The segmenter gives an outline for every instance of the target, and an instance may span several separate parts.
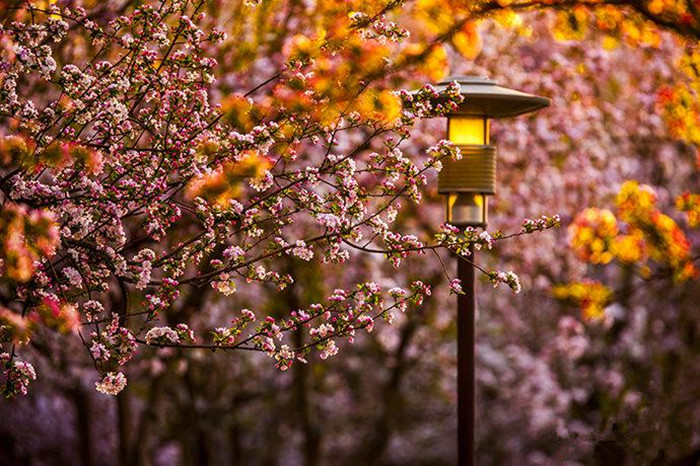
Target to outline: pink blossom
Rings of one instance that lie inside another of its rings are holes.
[[[119,372],[110,372],[106,373],[100,381],[95,383],[96,390],[102,393],[112,395],[116,395],[122,391],[127,384],[127,380],[123,373]]]

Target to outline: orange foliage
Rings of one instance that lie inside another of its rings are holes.
[[[240,198],[242,191],[242,185],[245,180],[260,178],[265,175],[271,166],[270,160],[256,151],[251,150],[245,153],[234,161],[229,161],[210,173],[192,181],[187,188],[186,194],[189,198],[200,197],[210,200],[216,205],[223,207],[228,205],[230,200]]]
[[[424,45],[420,43],[408,44],[403,50],[399,60],[412,61],[420,57],[415,66],[418,73],[433,81],[438,81],[446,77],[449,72],[449,65],[447,52],[444,46],[432,44],[430,45]]]
[[[54,300],[45,297],[41,304],[35,308],[32,314],[32,318],[41,322],[48,327],[65,334],[76,330],[80,324],[80,316],[75,306],[67,303],[62,304]]]
[[[35,269],[34,262],[43,256],[51,256],[59,242],[58,228],[53,216],[46,210],[30,210],[16,204],[7,203],[0,212],[0,259],[2,259],[2,276],[20,282],[27,282],[32,278]]]
[[[478,56],[481,50],[482,44],[481,38],[478,32],[476,24],[473,22],[467,22],[452,38],[452,43],[455,48],[465,59],[472,60]]]
[[[683,193],[684,194],[676,198],[676,207],[681,211],[685,212],[687,216],[689,226],[692,228],[696,228],[700,226],[700,194]]]
[[[98,174],[102,171],[103,159],[100,152],[79,144],[71,142],[56,141],[35,152],[35,143],[20,136],[13,135],[0,138],[0,166],[18,166],[30,169],[40,169],[44,167],[61,168],[71,163],[77,164],[81,167],[85,167],[90,174]]]
[[[659,211],[656,205],[656,194],[650,186],[640,185],[635,181],[628,181],[622,187],[617,199],[619,215],[622,220],[628,222],[631,230],[638,230],[643,234],[651,259],[672,269],[674,279],[681,281],[696,277],[698,272],[691,262],[690,251],[690,243],[682,230],[673,219]]]
[[[252,130],[254,126],[262,120],[262,112],[260,108],[253,103],[253,101],[240,94],[230,94],[221,101],[221,110],[224,116],[224,121],[241,132],[248,132]]]
[[[656,203],[656,194],[650,186],[640,184],[635,181],[626,181],[617,196],[617,219],[610,210],[587,209],[579,214],[569,228],[571,245],[580,259],[596,264],[607,264],[614,258],[629,264],[644,263],[651,260],[671,270],[674,279],[680,282],[698,276],[698,272],[693,264],[690,254],[690,243],[682,230],[672,218],[658,210]],[[619,234],[618,219],[624,223],[625,234]]]
[[[660,89],[658,96],[658,105],[661,111],[664,115],[670,132],[673,137],[692,143],[700,143],[700,105],[698,102],[696,94],[684,84],[680,84],[675,86],[666,86]]]
[[[13,344],[20,343],[27,343],[33,329],[34,323],[31,319],[25,318],[13,311],[3,307],[0,307],[0,342],[12,342]]]
[[[617,220],[611,210],[605,209],[589,208],[578,214],[569,228],[570,243],[580,259],[589,262],[596,264],[604,264],[608,263],[613,259],[613,255],[610,250],[612,242],[618,234]]]

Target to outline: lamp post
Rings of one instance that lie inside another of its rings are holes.
[[[464,101],[457,109],[447,116],[447,135],[449,140],[461,149],[462,160],[446,160],[438,178],[438,192],[446,196],[446,214],[447,222],[460,228],[473,227],[485,228],[488,220],[488,196],[496,193],[496,147],[490,144],[490,119],[513,117],[535,111],[550,105],[549,99],[506,88],[485,77],[467,77],[459,76],[448,78],[437,86],[438,91],[444,90],[449,83],[458,82]],[[457,256],[458,274],[465,293],[458,296],[458,466],[471,466],[475,464],[476,389],[475,378],[475,318],[476,310],[474,249],[472,245],[470,261]]]

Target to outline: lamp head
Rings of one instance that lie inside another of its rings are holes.
[[[462,153],[462,159],[457,161],[452,160],[446,161],[438,179],[438,192],[446,195],[447,221],[457,226],[485,227],[487,222],[488,196],[496,193],[496,148],[490,144],[490,130],[489,119],[513,117],[533,112],[550,105],[549,99],[500,86],[495,82],[486,77],[464,76],[454,76],[437,84],[437,92],[445,90],[450,83],[457,82],[464,100],[457,109],[448,115],[448,139],[459,147]]]

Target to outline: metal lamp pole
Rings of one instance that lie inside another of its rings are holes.
[[[549,99],[503,87],[488,78],[459,76],[449,78],[438,84],[437,91],[444,90],[451,82],[457,82],[464,100],[457,109],[448,115],[447,131],[449,140],[461,149],[462,159],[445,161],[438,178],[438,193],[446,195],[446,206],[447,222],[460,227],[486,227],[488,196],[496,193],[496,147],[490,144],[490,119],[512,117],[532,112],[550,105]],[[458,295],[458,359],[458,388],[458,466],[475,466],[476,394],[475,350],[476,346],[476,309],[474,249],[472,244],[468,259],[457,257],[457,276],[465,293]]]
[[[475,464],[476,402],[476,363],[475,359],[476,337],[476,289],[475,268],[473,263],[461,257],[457,257],[457,277],[461,282],[465,294],[458,294],[458,356],[457,360],[458,368],[458,451],[459,465],[470,466]],[[470,260],[474,262],[474,247],[470,246]]]

